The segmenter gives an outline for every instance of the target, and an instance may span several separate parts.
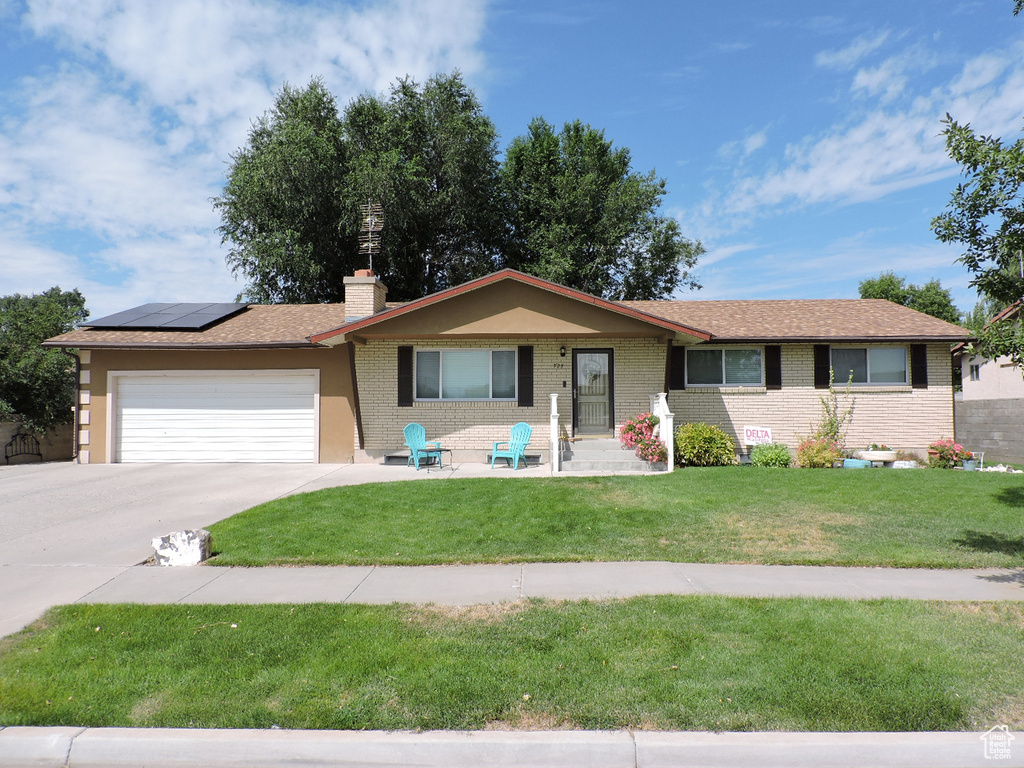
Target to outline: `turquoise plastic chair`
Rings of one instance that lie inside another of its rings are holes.
[[[526,468],[525,449],[532,437],[532,427],[523,421],[512,426],[509,441],[493,442],[491,465],[492,470],[496,458],[504,458],[507,464],[512,465],[514,469],[518,469],[518,464],[520,457]],[[505,449],[500,447],[508,445]]]
[[[417,423],[410,423],[404,428],[405,444],[410,449],[410,456],[406,466],[414,463],[417,471],[420,467],[420,460],[429,458],[433,456],[437,458],[438,468],[442,467],[442,457],[441,446],[439,442],[428,443],[425,437],[426,433],[424,427]]]

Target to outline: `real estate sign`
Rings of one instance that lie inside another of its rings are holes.
[[[744,426],[744,445],[751,446],[773,442],[772,433],[771,428],[755,426]]]

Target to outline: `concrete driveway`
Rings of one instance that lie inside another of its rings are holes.
[[[152,538],[172,531],[208,525],[264,501],[306,490],[346,482],[354,471],[351,465],[148,464],[102,465],[77,465],[70,462],[0,467],[0,621],[0,636],[16,631],[39,616],[50,605],[74,601],[150,556]]]
[[[486,464],[460,464],[430,471],[376,464],[121,464],[79,465],[68,462],[0,467],[0,636],[19,630],[52,605],[75,602],[152,555],[151,539],[173,531],[204,527],[260,503],[296,493],[342,485],[412,479],[431,480],[473,476],[548,477],[550,469],[546,464],[517,471],[490,470]]]

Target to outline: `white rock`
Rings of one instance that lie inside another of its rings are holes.
[[[199,564],[209,558],[211,553],[211,533],[204,529],[193,529],[170,533],[152,540],[157,564],[161,566],[190,566]]]

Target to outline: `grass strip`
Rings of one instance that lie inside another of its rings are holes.
[[[1024,481],[1021,476],[930,470],[799,470],[731,467],[681,470],[669,475],[535,479],[505,478],[399,482],[334,488],[269,502],[211,526],[216,565],[321,564],[418,564],[605,560],[648,560],[956,568],[965,567],[1010,567],[1024,564],[1024,540],[1019,523],[1024,506]]]
[[[1018,604],[687,597],[645,597],[620,601],[524,602],[466,608],[340,605],[256,606],[71,605],[52,609],[38,624],[0,643],[0,723],[7,725],[342,729],[621,728],[695,730],[927,731],[983,729],[995,724],[1024,727],[1024,607]]]

